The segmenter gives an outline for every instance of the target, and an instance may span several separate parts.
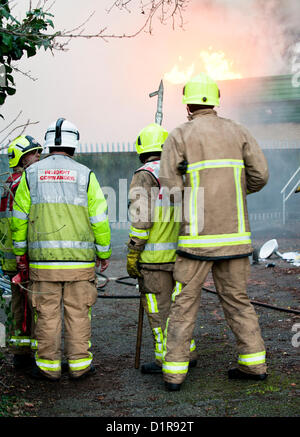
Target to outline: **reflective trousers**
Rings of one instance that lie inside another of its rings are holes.
[[[34,313],[35,325],[34,324],[35,361],[40,370],[50,378],[59,378],[61,374],[61,345],[62,323],[62,313],[64,324],[64,350],[69,366],[69,372],[72,376],[77,377],[85,373],[89,370],[92,360],[92,354],[89,349],[91,345],[91,311],[92,305],[97,301],[97,290],[94,281],[54,282],[34,281],[32,287],[31,300]]]
[[[213,261],[201,261],[178,257],[175,264],[174,275],[176,282],[165,335],[164,344],[163,373],[165,381],[181,384],[188,373],[189,346],[193,333],[200,301],[202,286],[210,270],[212,270],[213,279],[224,313],[225,318],[236,339],[238,356],[238,368],[247,373],[257,374],[266,373],[265,348],[256,313],[248,297],[246,289],[250,271],[250,265],[248,257],[233,259]]]
[[[147,315],[153,337],[155,360],[156,364],[162,366],[163,344],[163,339],[165,327],[171,304],[171,298],[175,283],[172,271],[152,270],[141,269],[141,271],[143,278],[139,280],[139,286],[141,293],[141,297],[144,309]],[[195,360],[197,357],[196,346],[194,340],[191,340],[189,357],[190,360]]]

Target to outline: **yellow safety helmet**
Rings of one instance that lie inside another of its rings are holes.
[[[184,87],[183,92],[183,98],[182,102],[185,104],[196,104],[214,106],[218,106],[219,104],[220,92],[217,83],[212,79],[205,73],[201,73],[188,81]]]
[[[10,168],[16,167],[19,163],[22,157],[26,154],[35,150],[42,152],[43,148],[32,136],[26,135],[21,135],[13,140],[8,149],[9,165]]]
[[[156,123],[152,123],[147,126],[141,130],[137,138],[136,143],[136,150],[139,155],[145,153],[158,151],[156,152],[162,152],[162,146],[168,136],[168,133],[163,127]]]

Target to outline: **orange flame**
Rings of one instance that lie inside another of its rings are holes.
[[[176,63],[169,73],[165,73],[164,78],[164,79],[173,84],[182,84],[189,80],[193,75],[194,73],[195,67],[194,63],[189,66],[183,70],[178,67],[178,63],[177,65]],[[179,58],[178,58],[180,62],[182,61],[182,57],[180,55]]]
[[[241,74],[231,71],[232,66],[233,62],[226,59],[224,52],[215,52],[201,51],[200,54],[200,58],[202,59],[206,72],[212,79],[219,80],[224,80],[242,78]]]
[[[184,84],[194,75],[195,71],[195,66],[197,62],[201,61],[201,67],[198,71],[205,71],[212,79],[219,80],[224,80],[242,78],[242,74],[232,71],[233,61],[227,60],[223,51],[215,52],[210,51],[202,51],[200,52],[198,60],[185,68],[180,68],[176,63],[169,73],[165,73],[164,78],[167,81],[173,84]],[[182,62],[182,57],[180,56],[178,61]]]

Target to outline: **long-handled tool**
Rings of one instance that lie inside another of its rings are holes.
[[[153,97],[157,95],[158,97],[157,106],[157,110],[155,116],[155,121],[156,123],[161,125],[162,124],[163,114],[162,107],[163,109],[163,97],[164,89],[162,79],[161,81],[158,90],[149,94],[149,97]]]
[[[144,310],[141,297],[140,298],[139,313],[137,334],[136,347],[135,364],[135,368],[138,369],[140,364],[140,355],[142,338],[143,322]],[[149,94],[150,98],[157,95],[158,97],[157,106],[157,110],[155,116],[155,123],[162,125],[163,113],[162,109],[163,105],[163,97],[164,89],[162,79],[158,90]]]
[[[141,297],[140,298],[139,310],[138,325],[137,335],[136,346],[135,365],[135,369],[138,369],[140,364],[140,356],[142,339],[143,323],[144,309]]]

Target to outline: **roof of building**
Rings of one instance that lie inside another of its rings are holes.
[[[227,111],[231,111],[238,120],[243,123],[251,124],[278,123],[300,123],[300,75],[289,75],[271,76],[237,79],[218,82],[221,94],[221,107]]]

